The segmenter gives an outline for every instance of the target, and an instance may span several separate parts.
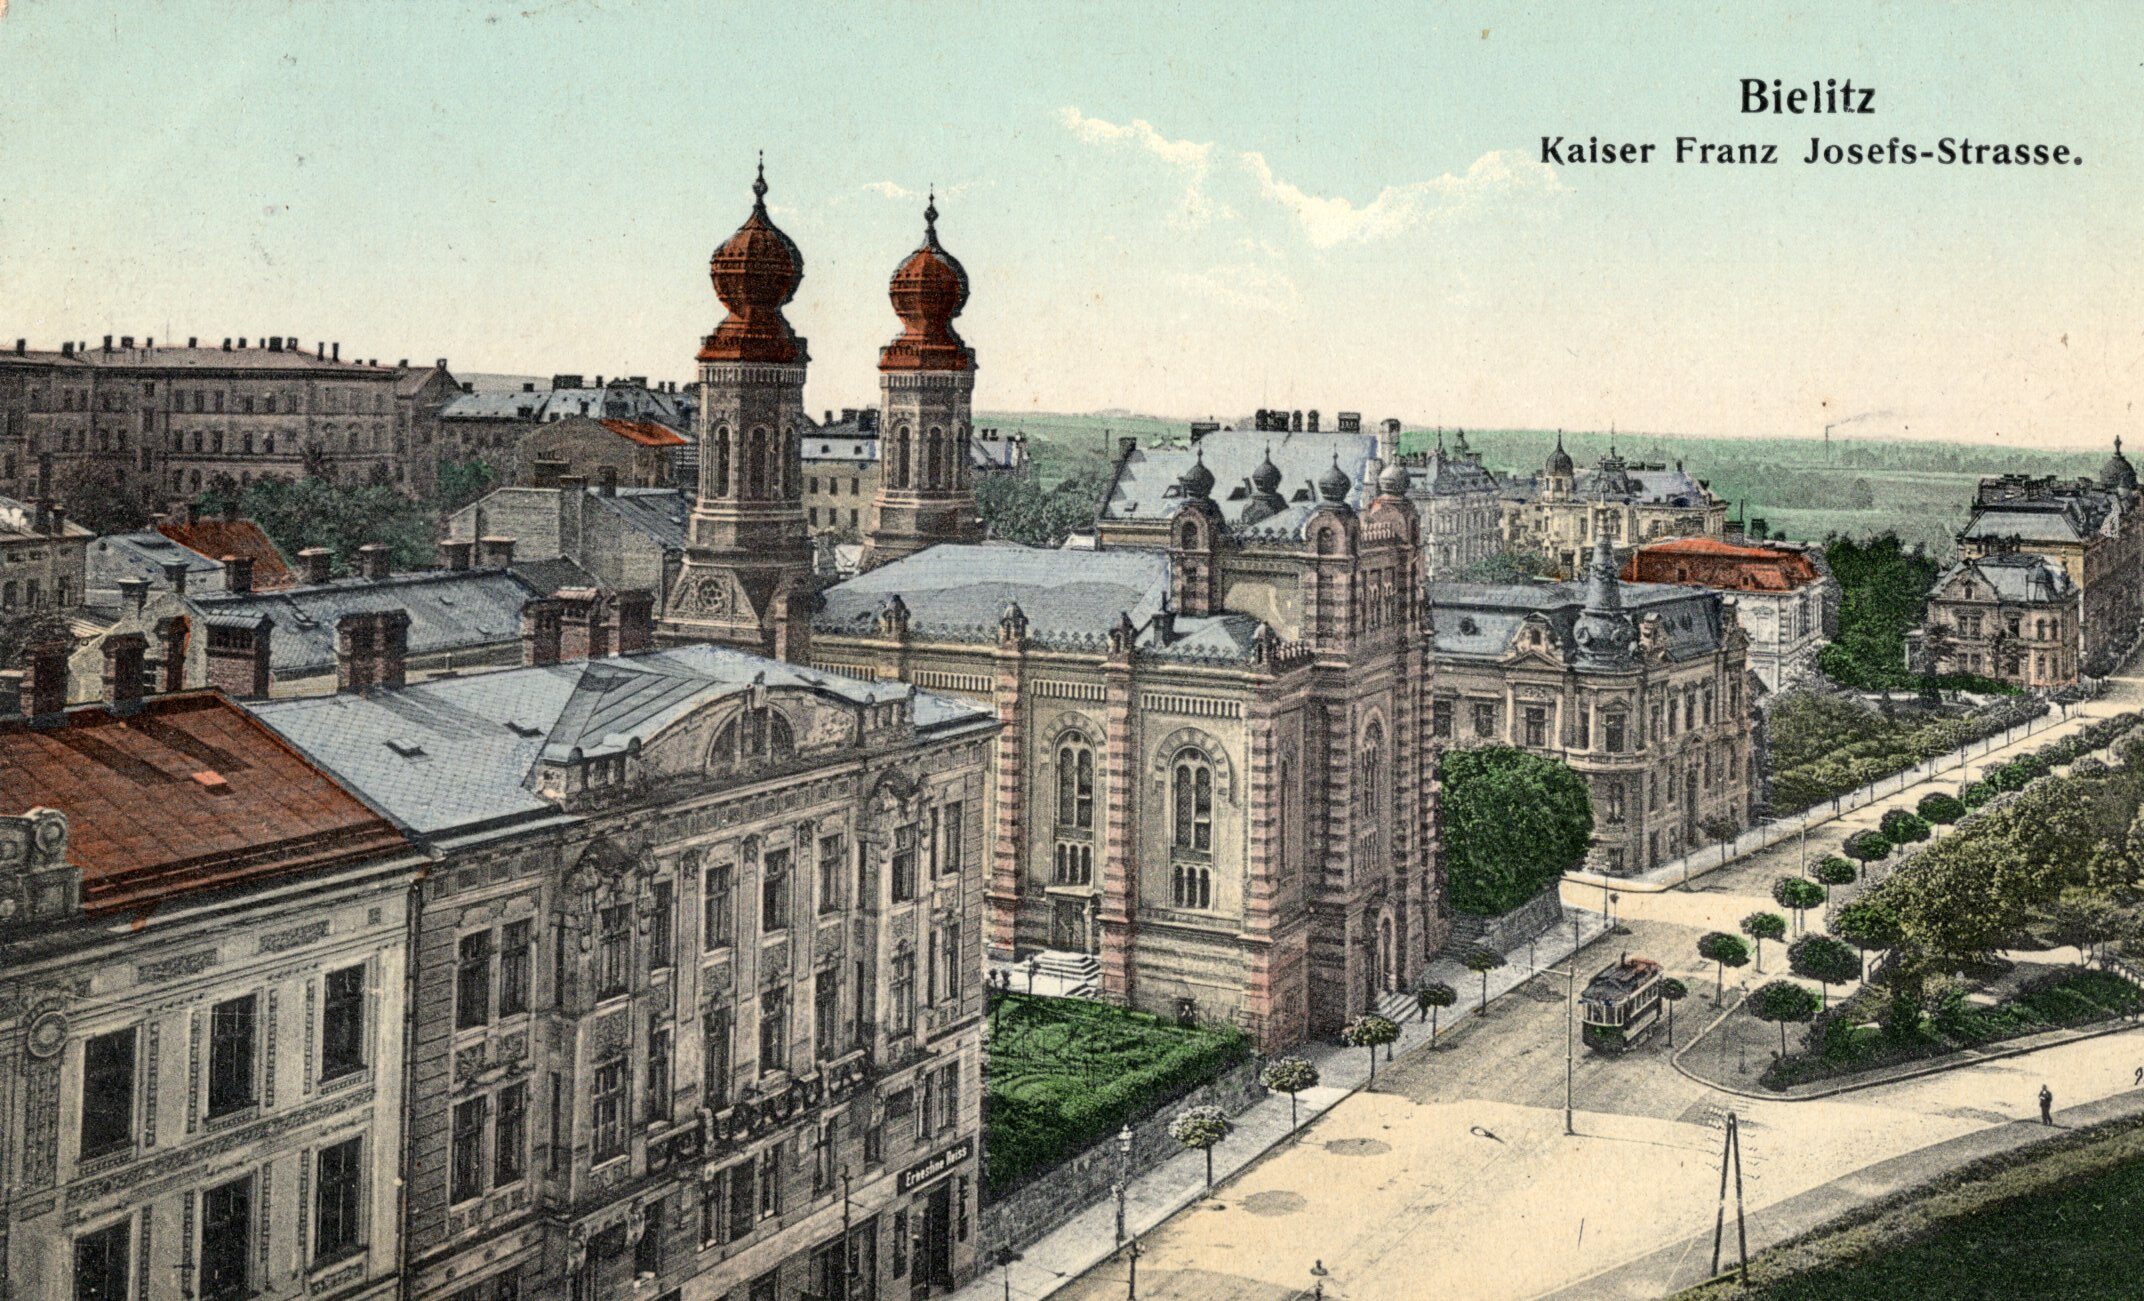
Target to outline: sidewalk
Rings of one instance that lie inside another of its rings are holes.
[[[1023,1250],[1009,1269],[1010,1296],[1018,1301],[1048,1296],[1115,1254],[1115,1205],[1104,1197]],[[1187,1150],[1133,1179],[1127,1199],[1126,1230],[1136,1238],[1206,1195],[1204,1156]],[[1290,1105],[1286,1095],[1269,1095],[1233,1119],[1231,1133],[1213,1152],[1216,1187],[1288,1140]],[[1312,1043],[1296,1053],[1317,1065],[1322,1084],[1296,1096],[1298,1120],[1303,1127],[1364,1086],[1370,1077],[1367,1049]],[[1538,939],[1530,967],[1524,949],[1508,955],[1512,962],[1488,974],[1489,998],[1493,1002],[1535,975],[1565,960],[1573,952],[1573,921],[1577,923],[1580,950],[1607,932],[1599,915],[1567,908],[1565,923]],[[1453,957],[1431,963],[1422,978],[1447,983],[1460,993],[1460,1003],[1439,1013],[1439,1035],[1477,1013],[1482,980]],[[990,1301],[1007,1296],[1007,1272],[992,1262],[980,1262],[978,1276],[953,1295],[960,1301]],[[1401,1023],[1401,1038],[1389,1049],[1396,1059],[1430,1042],[1430,1025],[1409,1019]]]

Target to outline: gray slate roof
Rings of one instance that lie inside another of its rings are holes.
[[[1163,609],[1169,592],[1168,558],[1159,550],[1119,548],[1100,550],[1038,549],[1005,542],[938,545],[827,588],[813,628],[835,634],[870,635],[887,601],[897,594],[909,611],[911,635],[949,641],[995,642],[1006,606],[1017,603],[1028,621],[1030,641],[1049,647],[1101,649],[1120,614],[1128,614],[1138,634],[1134,646],[1147,653],[1171,658],[1238,662],[1248,659],[1260,620],[1237,614],[1175,619],[1165,644],[1153,620]]]
[[[1374,493],[1376,484],[1364,484],[1366,464],[1378,454],[1375,434],[1270,432],[1226,430],[1204,436],[1196,452],[1190,448],[1135,449],[1125,460],[1100,513],[1103,520],[1167,520],[1184,504],[1177,482],[1199,455],[1216,479],[1212,497],[1228,524],[1239,527],[1255,496],[1249,478],[1269,454],[1282,475],[1278,492],[1287,505],[1284,511],[1256,523],[1254,532],[1275,536],[1298,536],[1304,522],[1320,503],[1315,481],[1337,461],[1352,482],[1348,502],[1359,509]]]
[[[345,613],[403,609],[410,615],[407,652],[413,657],[501,644],[519,639],[522,605],[539,594],[535,587],[506,569],[482,568],[461,571],[435,570],[396,574],[381,583],[346,577],[326,584],[247,594],[210,593],[187,596],[187,605],[204,619],[256,619],[264,615],[272,620],[271,671],[278,676],[307,674],[333,669],[336,662],[336,624]]]
[[[1434,652],[1441,656],[1492,659],[1505,655],[1530,615],[1545,617],[1568,659],[1579,654],[1573,632],[1584,604],[1585,584],[1570,582],[1512,584],[1428,583]],[[1659,615],[1670,658],[1681,660],[1705,655],[1717,650],[1723,631],[1723,606],[1717,593],[1683,586],[1618,582],[1623,609],[1637,627],[1647,615]]]
[[[1968,568],[1989,585],[2000,601],[2027,604],[2072,600],[2076,589],[2065,568],[2057,562],[2031,553],[2004,553],[1984,557],[1977,561],[1962,561],[1951,566],[1937,581],[1934,589],[1940,592]]]
[[[2077,542],[2092,532],[2096,522],[2073,501],[2051,501],[2040,503],[2017,503],[1976,511],[1963,532],[1963,537],[1996,539],[2007,538],[2038,542]]]
[[[260,702],[248,706],[270,727],[393,820],[420,834],[437,834],[548,814],[554,807],[533,790],[536,764],[540,758],[623,752],[634,739],[645,744],[686,714],[719,697],[747,690],[760,678],[770,687],[801,686],[854,705],[903,698],[913,690],[904,683],[864,683],[722,648],[696,645],[604,659],[432,680],[395,690]],[[986,722],[990,715],[973,705],[930,693],[913,692],[917,732],[925,735]]]
[[[666,549],[683,550],[687,540],[687,518],[691,502],[690,495],[682,490],[666,488],[619,488],[614,496],[604,496],[597,487],[588,489],[590,503],[616,514],[630,527]]]

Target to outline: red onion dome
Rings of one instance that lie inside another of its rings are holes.
[[[960,262],[940,246],[935,229],[937,213],[933,196],[925,211],[926,225],[924,243],[901,264],[890,281],[889,291],[892,304],[903,325],[902,333],[880,350],[881,371],[964,371],[974,367],[974,354],[953,328],[952,322],[962,311],[969,295],[969,282]]]
[[[799,364],[808,360],[805,341],[796,335],[781,310],[793,297],[803,277],[804,261],[795,243],[770,220],[765,204],[766,186],[763,163],[753,185],[754,207],[743,225],[710,256],[710,273],[715,292],[728,313],[713,333],[704,339],[699,360],[775,364]]]

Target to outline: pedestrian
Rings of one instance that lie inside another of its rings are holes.
[[[2039,1092],[2038,1099],[2041,1117],[2043,1125],[2052,1125],[2051,1111],[2053,1096],[2048,1086],[2043,1084]]]

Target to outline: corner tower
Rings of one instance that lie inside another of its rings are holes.
[[[975,356],[952,327],[968,299],[969,283],[962,265],[940,245],[934,225],[938,214],[933,197],[925,212],[924,242],[895,271],[888,291],[903,330],[880,353],[882,399],[880,488],[873,502],[863,564],[869,569],[940,543],[981,541],[983,533],[974,495],[970,447]]]
[[[782,313],[803,279],[803,260],[795,244],[768,218],[763,163],[753,185],[754,205],[744,224],[710,257],[710,279],[727,314],[697,352],[701,400],[698,413],[699,485],[689,522],[686,554],[660,632],[665,643],[709,641],[799,663],[807,657],[813,558],[800,499],[802,396],[809,353]]]

